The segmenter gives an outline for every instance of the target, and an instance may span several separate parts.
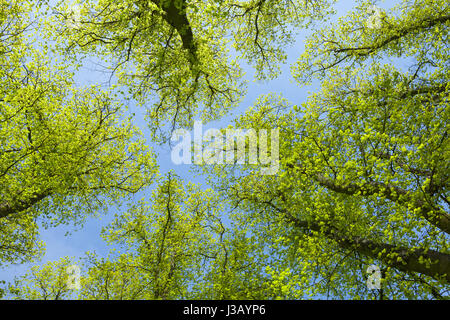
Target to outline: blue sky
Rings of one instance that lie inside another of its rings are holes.
[[[41,238],[46,244],[46,254],[38,264],[59,259],[64,256],[80,257],[84,256],[86,251],[94,251],[102,256],[107,256],[109,248],[100,237],[101,228],[109,223],[116,212],[118,208],[111,208],[107,214],[94,218],[89,218],[82,229],[73,232],[65,237],[66,232],[74,229],[70,227],[63,226],[46,230],[40,229]],[[309,91],[317,90],[317,85],[301,88],[295,84],[289,68],[303,51],[303,41],[310,32],[301,30],[296,43],[286,49],[288,56],[287,62],[282,68],[282,74],[276,79],[265,82],[253,82],[254,71],[251,67],[243,65],[247,80],[249,81],[247,94],[240,105],[230,114],[219,121],[211,122],[207,127],[221,128],[227,126],[238,115],[244,112],[248,107],[252,106],[258,97],[270,93],[281,94],[293,104],[302,104],[306,99]],[[149,142],[158,156],[161,174],[174,170],[179,176],[185,180],[201,181],[201,178],[195,177],[190,173],[188,165],[175,166],[172,162],[170,156],[170,149],[168,145],[157,146]],[[91,60],[91,65],[87,64],[80,72],[77,77],[79,85],[96,83],[100,80],[96,77],[101,77],[100,73],[93,72],[96,67]],[[0,280],[12,281],[15,276],[24,274],[32,264],[10,266],[0,270]],[[339,1],[337,7],[339,17],[353,7],[354,1]],[[139,200],[145,194],[150,194],[151,189],[134,196],[134,199]],[[145,122],[141,119],[137,119],[137,124],[145,129]],[[133,109],[134,105],[129,107]]]

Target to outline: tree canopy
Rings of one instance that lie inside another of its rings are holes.
[[[450,164],[449,51],[450,6],[445,0],[400,0],[390,9],[379,9],[375,18],[372,1],[360,0],[348,15],[327,23],[333,8],[333,1],[224,0],[220,1],[131,1],[89,0],[75,7],[65,2],[43,8],[48,12],[39,36],[48,39],[50,48],[32,48],[27,37],[26,3],[1,2],[0,69],[0,178],[2,196],[0,204],[0,264],[28,261],[39,255],[37,219],[42,219],[46,225],[79,222],[111,203],[152,185],[154,190],[140,201],[128,201],[128,209],[117,213],[115,219],[101,234],[112,247],[108,258],[90,252],[78,262],[68,257],[37,267],[4,288],[8,298],[27,299],[297,299],[323,297],[334,299],[443,299],[449,298],[450,266],[450,227],[449,194]],[[197,116],[206,121],[220,118],[239,102],[245,92],[241,65],[247,63],[255,67],[257,80],[271,80],[279,75],[280,65],[286,60],[285,47],[294,41],[294,35],[311,26],[313,30],[291,71],[300,91],[313,82],[320,85],[305,101],[292,102],[275,93],[264,95],[232,124],[234,128],[262,130],[279,129],[279,171],[273,175],[260,175],[260,164],[222,164],[198,166],[198,173],[208,181],[209,189],[180,178],[173,171],[159,178],[156,159],[130,119],[123,116],[126,102],[133,99],[146,108],[153,142],[165,143],[175,128],[190,127]],[[72,79],[80,57],[91,55],[101,58],[117,82],[107,89],[96,87],[78,88]],[[70,289],[66,268],[75,263],[81,266],[80,290]],[[373,266],[380,272],[380,286],[370,288]],[[53,62],[52,56],[63,56],[68,65]],[[76,7],[80,15],[70,24]]]
[[[81,17],[75,27],[65,22],[73,15],[73,4],[63,0],[54,10],[57,17],[51,22],[49,33],[60,42],[60,46],[72,54],[94,54],[105,58],[105,68],[117,75],[119,83],[124,84],[131,95],[148,108],[148,122],[153,131],[154,138],[166,140],[172,130],[181,127],[190,127],[196,116],[205,121],[218,119],[239,103],[246,91],[241,64],[246,61],[255,67],[258,79],[270,79],[279,74],[279,67],[286,59],[285,46],[293,42],[296,31],[310,23],[312,19],[321,19],[332,1],[324,0],[306,0],[284,1],[265,0],[238,1],[234,0],[214,1],[157,0],[153,1],[84,1],[78,8]]]
[[[1,5],[2,29],[0,34],[1,44],[5,48],[0,56],[0,138],[1,142],[0,157],[0,240],[0,265],[28,261],[37,255],[40,247],[37,235],[37,218],[45,227],[68,223],[81,224],[88,215],[95,214],[110,202],[119,199],[148,185],[158,171],[154,156],[140,135],[139,129],[131,124],[130,120],[121,119],[122,107],[111,97],[111,93],[95,87],[77,88],[72,81],[73,72],[65,66],[47,59],[45,49],[37,50],[26,41],[30,22],[26,19],[28,6],[22,2],[2,1]]]

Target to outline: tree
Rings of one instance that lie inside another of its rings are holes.
[[[122,1],[101,0],[97,1],[86,1],[78,7],[80,18],[75,28],[66,24],[73,11],[65,1],[54,8],[55,19],[49,23],[50,33],[72,57],[74,53],[85,54],[94,54],[105,58],[106,67],[117,76],[119,84],[124,84],[134,98],[147,106],[149,123],[155,138],[166,140],[175,128],[191,126],[195,118],[199,117],[206,121],[218,119],[239,102],[245,91],[239,60],[245,60],[255,66],[258,79],[272,78],[278,74],[279,66],[286,58],[283,47],[293,42],[294,29],[309,23],[312,18],[322,18],[331,1],[315,0],[277,1],[271,0],[227,1],[188,1],[184,0]],[[231,47],[238,53],[236,59],[229,52]]]
[[[360,1],[354,11],[329,28],[319,29],[307,42],[306,49],[292,69],[300,87],[316,80],[321,83],[320,89],[299,106],[273,94],[261,97],[253,108],[234,122],[236,128],[270,129],[279,128],[280,171],[272,176],[261,176],[259,165],[220,165],[203,167],[215,192],[214,200],[198,190],[184,191],[182,183],[169,176],[152,197],[153,207],[140,203],[115,221],[104,236],[111,241],[125,245],[126,253],[114,255],[107,259],[92,256],[85,270],[85,281],[80,298],[144,298],[148,299],[203,298],[235,299],[303,298],[307,297],[387,299],[448,299],[450,278],[449,225],[449,99],[448,40],[450,9],[446,2],[433,0],[416,1],[404,0],[393,8],[373,15],[372,2]],[[97,13],[107,12],[101,30],[88,21],[81,21],[80,30],[70,30],[69,42],[86,47],[94,43],[119,59],[136,54],[137,70],[150,70],[144,57],[156,57],[155,66],[172,53],[173,65],[168,63],[167,78],[151,78],[154,72],[143,86],[153,83],[156,92],[164,91],[165,80],[184,79],[189,86],[197,71],[208,80],[204,57],[215,56],[201,53],[212,49],[202,37],[230,15],[245,27],[232,25],[240,40],[244,39],[242,49],[249,54],[260,48],[262,58],[265,47],[259,43],[259,18],[274,19],[285,17],[274,2],[216,2],[224,13],[200,20],[212,5],[183,2],[177,14],[171,14],[162,2],[152,2],[149,20],[155,28],[146,31],[165,30],[163,44],[146,43],[152,54],[137,54],[128,28],[116,28],[125,34],[115,33],[106,26],[130,25],[130,13],[137,7],[101,3]],[[261,72],[269,66],[263,63],[280,60],[257,58],[257,70]],[[166,107],[178,110],[177,87],[170,87],[176,94]],[[181,32],[178,22],[187,19],[190,27]],[[216,219],[226,213],[230,223],[225,224]],[[142,37],[137,43],[161,39],[156,37]],[[160,96],[155,110],[164,105],[164,95]],[[170,31],[180,33],[173,39]],[[269,38],[271,28],[264,28]],[[221,201],[225,209],[221,215]]]
[[[8,289],[3,291],[10,292],[16,299],[39,300],[61,300],[71,298],[72,290],[69,285],[70,281],[70,267],[74,265],[75,261],[67,257],[63,257],[59,261],[46,263],[43,267],[33,266],[28,274],[19,278],[16,278],[13,284],[9,284]]]
[[[119,245],[119,250],[113,249],[108,258],[101,258],[94,254],[88,254],[85,258],[82,277],[80,278],[82,287],[78,294],[78,299],[168,299],[186,297],[190,285],[200,282],[202,275],[200,271],[206,263],[216,255],[221,246],[216,246],[221,240],[218,235],[224,233],[225,229],[217,215],[221,207],[217,197],[209,190],[202,191],[192,183],[184,184],[174,173],[169,173],[158,185],[153,194],[153,204],[143,200],[130,206],[127,212],[118,215],[111,225],[104,229],[102,234],[107,243]],[[63,274],[68,264],[66,259],[56,264],[47,264],[40,268],[33,269],[31,273],[16,280],[16,286],[9,286],[9,293],[16,298],[27,299],[45,299],[48,292],[67,292],[67,281],[60,281],[62,277],[48,277],[50,268],[55,274]],[[33,282],[32,289],[26,289],[25,282]],[[122,254],[121,249],[125,249]]]
[[[293,288],[286,281],[290,273],[286,270],[278,274],[279,264],[271,269],[264,266],[269,259],[274,259],[277,251],[272,248],[260,246],[261,242],[246,235],[246,229],[239,225],[238,221],[223,222],[220,216],[222,209],[219,196],[210,189],[203,190],[193,183],[185,183],[170,171],[167,176],[159,182],[152,194],[152,202],[142,201],[130,205],[126,212],[117,214],[116,219],[101,232],[103,237],[109,244],[115,245],[106,259],[90,252],[76,265],[80,267],[79,281],[80,285],[79,291],[69,287],[69,272],[67,268],[75,263],[68,257],[33,268],[30,272],[21,277],[17,277],[14,282],[4,289],[8,298],[46,300],[44,299],[123,300],[163,299],[260,299],[288,297],[290,292],[295,295]]]
[[[96,214],[110,203],[139,190],[150,183],[156,173],[155,158],[145,145],[138,129],[131,124],[131,119],[123,119],[121,107],[110,91],[103,91],[95,87],[77,88],[72,79],[73,73],[68,66],[59,64],[46,55],[50,53],[43,48],[36,50],[28,39],[34,37],[29,27],[33,22],[26,12],[34,3],[2,1],[0,16],[3,22],[0,37],[1,52],[0,59],[0,176],[0,265],[29,261],[39,255],[42,245],[38,240],[38,218],[44,227],[70,223],[81,224],[88,215]]]
[[[90,263],[84,287],[79,294],[82,299],[163,299],[186,298],[189,286],[201,279],[202,264],[217,251],[216,245],[219,241],[217,235],[223,228],[218,215],[221,206],[211,190],[203,190],[191,183],[183,183],[174,173],[170,173],[160,182],[152,194],[152,204],[144,201],[131,205],[126,213],[118,215],[116,219],[102,234],[109,243],[119,245],[118,253],[112,252],[112,259],[99,259],[94,256],[89,259]]]
[[[253,231],[266,241],[282,240],[286,248],[286,259],[292,259],[293,273],[302,275],[301,289],[331,297],[390,298],[442,298],[448,295],[450,272],[448,192],[450,145],[448,139],[449,121],[448,50],[449,6],[440,1],[422,1],[420,5],[404,0],[397,7],[381,15],[379,28],[367,28],[367,3],[363,2],[355,11],[332,28],[320,30],[308,41],[307,48],[294,68],[294,75],[301,85],[315,78],[321,81],[321,89],[300,106],[294,106],[285,100],[272,95],[260,98],[256,108],[235,123],[240,128],[280,128],[280,150],[281,172],[274,177],[260,177],[252,167],[240,168],[238,178],[225,167],[222,174],[228,178],[218,180],[219,189],[228,190],[228,198],[245,212],[244,216],[253,223]],[[381,276],[381,287],[371,292],[366,285],[369,275],[366,271],[370,265],[379,266]],[[396,65],[408,63],[408,67],[402,69],[384,61],[395,58]],[[272,221],[272,228],[264,228],[265,221]]]

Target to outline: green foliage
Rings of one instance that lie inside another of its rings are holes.
[[[226,166],[219,175],[218,186],[228,191],[227,198],[245,212],[241,215],[250,222],[265,241],[283,241],[287,248],[284,258],[295,260],[293,274],[301,276],[301,281],[293,280],[306,294],[326,296],[332,298],[442,298],[447,295],[450,271],[448,193],[450,144],[448,140],[449,121],[448,50],[444,49],[448,43],[449,7],[440,1],[426,1],[419,4],[404,0],[397,8],[383,14],[381,29],[365,28],[365,3],[333,28],[319,31],[309,40],[307,48],[294,69],[294,74],[303,85],[314,75],[321,80],[321,89],[300,106],[292,106],[284,100],[277,101],[272,95],[260,99],[255,107],[235,123],[237,127],[267,128],[274,126],[280,128],[280,146],[281,172],[275,177],[262,177],[251,167],[239,169],[239,177]],[[371,291],[366,286],[367,266],[377,264],[382,272],[382,289]],[[386,57],[395,57],[408,66],[404,70],[384,63]],[[267,220],[276,224],[268,230],[264,229]]]
[[[110,259],[106,260],[94,257],[90,260],[93,267],[89,269],[85,288],[80,295],[87,299],[169,299],[186,297],[190,284],[199,280],[202,264],[207,257],[214,255],[216,250],[217,232],[223,227],[218,216],[221,206],[211,190],[202,191],[192,183],[185,184],[170,172],[165,179],[161,181],[152,195],[153,200],[151,204],[144,201],[131,205],[128,211],[119,215],[111,225],[103,231],[103,236],[108,243],[119,245],[119,252],[112,251]]]
[[[445,0],[403,0],[391,9],[381,10],[376,24],[371,24],[373,1],[359,1],[353,11],[329,27],[314,31],[292,71],[300,87],[319,80],[321,88],[298,106],[275,94],[263,96],[235,122],[235,128],[280,129],[280,171],[274,176],[262,176],[257,165],[219,165],[202,167],[213,190],[185,182],[172,173],[160,180],[148,200],[131,203],[127,211],[119,213],[101,235],[113,248],[107,258],[88,253],[84,260],[80,291],[68,291],[65,270],[71,260],[67,258],[36,268],[0,292],[9,298],[30,299],[68,298],[93,299],[298,299],[324,297],[332,299],[448,299],[450,278],[449,145],[449,44],[450,8]],[[106,205],[144,187],[157,175],[155,160],[129,121],[121,116],[122,105],[113,99],[120,90],[129,90],[126,97],[148,104],[149,123],[156,142],[164,140],[173,128],[190,125],[197,116],[209,121],[223,116],[240,99],[244,88],[239,64],[242,60],[255,66],[257,79],[271,79],[278,75],[280,64],[286,59],[283,48],[293,40],[294,31],[309,24],[311,18],[327,18],[329,1],[121,1],[86,1],[80,7],[80,20],[63,1],[53,9],[57,13],[44,22],[47,37],[56,40],[54,49],[29,50],[23,6],[0,2],[0,20],[10,19],[10,30],[0,35],[0,134],[0,263],[24,262],[38,255],[42,245],[38,242],[37,217],[48,226],[71,222],[79,223]],[[117,76],[118,85],[106,92],[95,88],[76,88],[71,79],[79,57],[91,54],[101,58]],[[381,289],[371,290],[367,285],[369,265],[381,268]],[[62,54],[70,66],[62,66],[49,58]]]
[[[135,192],[149,184],[155,174],[156,165],[154,157],[140,136],[140,130],[131,124],[131,119],[123,119],[121,106],[110,92],[93,87],[77,88],[72,80],[73,74],[68,67],[46,57],[48,52],[42,48],[38,52],[27,39],[33,36],[27,28],[26,5],[13,2],[1,2],[2,14],[9,20],[0,34],[0,42],[5,49],[0,55],[0,142],[0,247],[0,264],[23,262],[39,255],[41,245],[38,241],[37,218],[46,227],[69,223],[81,224],[88,215],[95,214],[113,201],[121,199],[131,192]]]
[[[32,267],[29,274],[15,279],[14,283],[9,285],[6,291],[12,298],[20,300],[61,300],[70,298],[72,291],[68,285],[69,281],[69,273],[67,272],[67,268],[73,265],[75,261],[67,257],[65,257],[55,262],[48,262],[40,268],[37,266]]]
[[[166,139],[173,129],[191,126],[197,117],[205,121],[221,118],[232,107],[238,104],[245,92],[240,63],[243,59],[255,66],[258,79],[274,78],[279,72],[279,65],[287,59],[283,48],[293,42],[294,29],[308,24],[312,18],[322,18],[331,1],[321,0],[301,0],[291,1],[265,0],[237,1],[233,0],[219,1],[128,1],[95,0],[83,2],[76,7],[64,1],[54,9],[58,13],[49,24],[49,31],[62,47],[72,52],[91,53],[104,57],[106,67],[117,76],[119,84],[123,84],[130,94],[148,108],[148,122],[155,138]],[[73,10],[70,6],[77,8],[81,13],[81,17],[74,27],[70,22]],[[229,53],[231,47],[237,52]]]

